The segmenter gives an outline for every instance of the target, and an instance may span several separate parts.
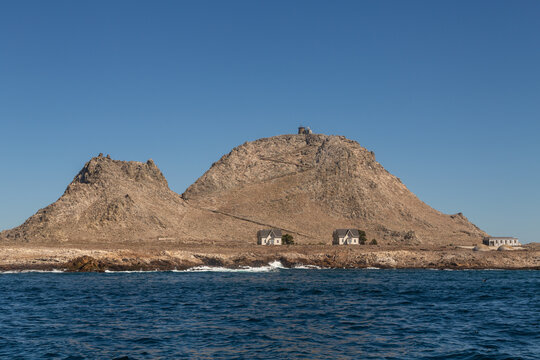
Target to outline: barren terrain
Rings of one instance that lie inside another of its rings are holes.
[[[315,266],[323,268],[397,268],[466,269],[540,269],[540,246],[536,244],[525,245],[522,250],[506,251],[476,251],[451,246],[439,248],[429,247],[387,247],[366,245],[344,247],[321,245],[299,245],[266,247],[251,245],[227,246],[221,245],[179,244],[157,245],[141,244],[137,246],[128,245],[112,247],[108,244],[77,245],[73,244],[60,247],[56,245],[30,246],[26,245],[10,246],[0,246],[0,271],[13,270],[52,270],[85,271],[182,270],[199,266],[208,266],[234,268],[265,266],[278,260],[284,267],[307,266]]]
[[[151,159],[146,162],[118,161],[101,155],[91,159],[75,177],[58,201],[40,210],[20,226],[0,233],[0,242],[27,242],[37,244],[45,242],[154,242],[160,239],[191,240],[202,243],[223,242],[236,245],[253,243],[257,230],[270,227],[279,228],[293,235],[297,244],[330,244],[332,232],[337,228],[358,228],[366,231],[369,240],[376,239],[379,244],[410,245],[437,245],[478,243],[487,234],[468,221],[463,214],[446,215],[428,206],[411,193],[399,179],[388,172],[375,160],[374,154],[353,141],[340,136],[314,135],[282,135],[243,144],[224,156],[180,196],[169,189],[167,181]]]
[[[40,210],[18,227],[0,232],[0,269],[90,269],[98,271],[109,269],[178,269],[207,264],[231,267],[261,265],[277,260],[288,266],[299,264],[329,267],[466,268],[496,267],[501,268],[538,268],[537,250],[532,246],[520,251],[490,252],[475,252],[458,246],[480,244],[485,233],[460,213],[449,215],[441,213],[421,201],[396,177],[388,172],[375,159],[374,153],[341,136],[311,135],[282,135],[246,143],[226,154],[181,195],[171,191],[165,178],[154,162],[117,161],[101,154],[88,161],[56,202]],[[377,246],[338,247],[330,246],[335,228],[358,228],[366,231],[369,243],[375,238]],[[279,229],[294,236],[295,246],[268,248],[254,246],[257,230],[270,227]]]

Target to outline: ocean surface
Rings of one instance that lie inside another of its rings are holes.
[[[295,359],[540,359],[540,271],[444,271],[422,270],[340,270],[284,269],[275,264],[264,268],[239,271],[205,268],[181,272],[55,273],[0,273],[0,359],[11,359]]]

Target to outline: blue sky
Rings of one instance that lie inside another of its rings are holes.
[[[309,125],[317,133],[345,135],[376,153],[378,160],[430,206],[447,213],[462,212],[490,235],[516,235],[525,242],[540,241],[540,2],[536,1],[57,1],[22,1],[0,1],[0,230],[16,226],[39,209],[56,200],[87,160],[103,151],[116,159],[145,161],[152,157],[166,176],[172,189],[180,193],[226,152],[246,141],[295,131],[299,124]]]

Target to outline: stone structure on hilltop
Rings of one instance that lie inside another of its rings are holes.
[[[305,135],[312,134],[312,130],[308,127],[300,126],[298,129],[298,134],[303,135]]]

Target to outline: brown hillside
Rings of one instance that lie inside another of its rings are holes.
[[[66,241],[75,239],[80,241],[137,239],[160,235],[170,229],[175,229],[185,212],[184,201],[168,188],[167,181],[151,159],[147,163],[118,161],[101,156],[91,159],[75,177],[58,201],[40,210],[19,227],[2,233],[4,237],[8,239],[38,242],[43,241]]]
[[[25,242],[48,244],[71,243],[88,243],[95,242],[115,244],[122,243],[166,243],[181,241],[221,241],[250,242],[259,227],[263,225],[206,210],[201,210],[190,206],[177,194],[169,189],[167,181],[152,160],[145,163],[130,161],[117,161],[101,155],[90,160],[75,177],[61,197],[54,203],[40,210],[18,227],[0,233],[0,241]]]
[[[369,237],[393,243],[429,243],[433,244],[454,243],[471,243],[477,241],[486,234],[469,222],[462,214],[446,215],[435,210],[421,201],[402,184],[400,180],[385,170],[375,159],[375,155],[358,144],[341,136],[311,135],[283,135],[246,143],[234,149],[216,163],[181,196],[191,205],[199,208],[210,209],[263,223],[267,223],[296,232],[303,242],[327,242],[336,227],[351,227],[365,229]]]
[[[355,142],[339,136],[311,135],[282,135],[243,144],[224,156],[180,196],[169,189],[167,182],[151,159],[146,163],[117,161],[101,156],[91,159],[73,180],[59,200],[38,212],[19,227],[0,233],[0,240],[43,242],[149,242],[175,240],[188,241],[254,243],[256,230],[265,227],[277,227],[293,234],[299,243],[329,243],[334,228],[351,227],[367,230],[369,239],[375,238],[381,243],[394,244],[419,244],[475,243],[486,235],[462,215],[445,215],[424,204],[397,179],[375,161],[374,155]]]

